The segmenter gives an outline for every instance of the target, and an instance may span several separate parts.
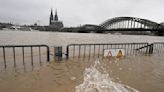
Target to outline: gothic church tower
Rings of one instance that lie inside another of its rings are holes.
[[[59,21],[58,17],[57,10],[55,11],[55,15],[53,15],[53,10],[51,8],[50,18],[49,22],[49,26],[53,28],[59,29],[63,28],[63,22],[61,21]]]

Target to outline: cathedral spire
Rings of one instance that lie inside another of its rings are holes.
[[[53,18],[53,11],[51,7],[50,19],[50,26],[52,24]]]
[[[58,21],[57,9],[56,8],[54,20],[57,21]]]

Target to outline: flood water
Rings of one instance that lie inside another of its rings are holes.
[[[0,45],[24,45],[41,44],[45,44],[50,46],[51,50],[51,63],[46,63],[35,70],[31,71],[19,72],[7,72],[1,71],[0,76],[0,92],[164,92],[164,61],[163,54],[144,55],[130,56],[126,56],[121,59],[112,58],[112,59],[100,57],[82,58],[72,57],[67,60],[65,59],[59,63],[53,61],[53,50],[54,46],[62,46],[65,53],[65,48],[68,44],[77,43],[127,43],[146,42],[150,43],[157,42],[164,42],[164,37],[155,36],[133,35],[123,35],[101,34],[97,34],[93,33],[89,34],[69,33],[49,32],[30,32],[14,31],[16,32],[10,31],[0,31]],[[8,59],[8,63],[10,63],[10,59]],[[4,62],[0,59],[2,64]],[[18,70],[24,68],[18,68]]]

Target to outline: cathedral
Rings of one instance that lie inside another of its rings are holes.
[[[63,28],[63,24],[62,21],[59,21],[57,13],[57,9],[54,16],[53,14],[53,10],[51,9],[50,19],[49,22],[49,26],[55,28],[55,29],[59,29]]]

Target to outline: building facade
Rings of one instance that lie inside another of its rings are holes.
[[[49,26],[52,28],[59,29],[63,28],[64,26],[62,21],[59,21],[57,11],[57,9],[54,16],[53,14],[53,10],[51,8],[50,18],[49,22]]]

